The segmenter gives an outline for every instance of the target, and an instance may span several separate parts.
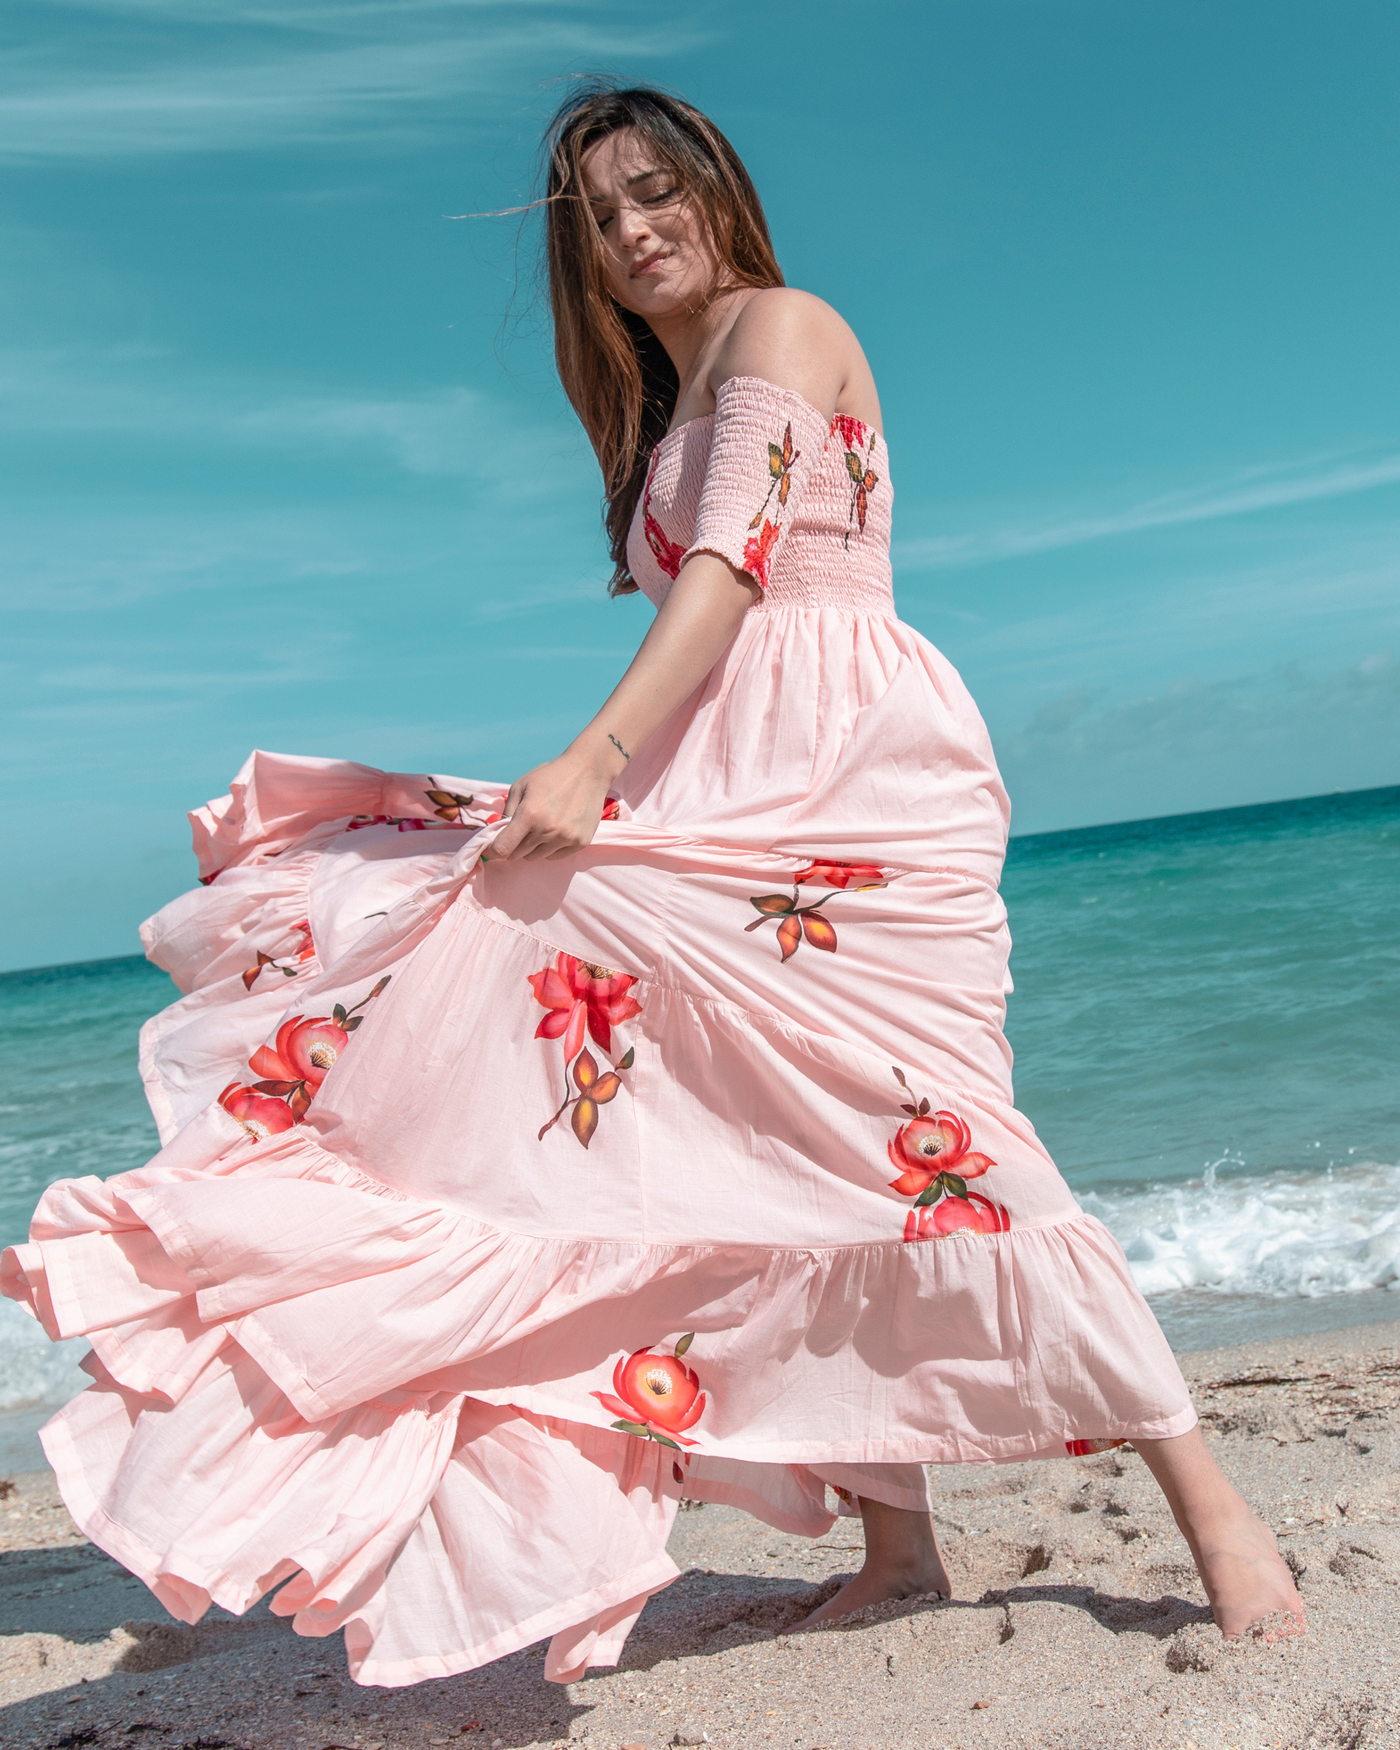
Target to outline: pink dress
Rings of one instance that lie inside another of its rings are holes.
[[[891,487],[883,439],[759,380],[740,378],[657,447],[629,547],[633,574],[658,603],[690,551],[718,553],[765,588],[707,681],[632,760],[589,850],[563,863],[490,861],[503,785],[255,753],[226,796],[194,815],[203,884],[146,925],[147,952],[188,993],[144,1030],[143,1071],[166,1146],[139,1172],[59,1182],[41,1200],[28,1243],[5,1253],[3,1285],[57,1337],[88,1336],[93,1385],[48,1423],[44,1443],[76,1523],[188,1622],[213,1602],[239,1612],[266,1592],[306,1635],[343,1630],[354,1676],[391,1686],[462,1671],[549,1636],[551,1677],[614,1661],[646,1597],[676,1576],[664,1544],[681,1496],[735,1502],[788,1531],[828,1529],[826,1486],[920,1508],[926,1462],[1015,1461],[1184,1432],[1196,1421],[1181,1376],[1113,1238],[1074,1199],[1013,1100],[1004,1018],[1009,938],[998,888],[1009,810],[982,721],[952,666],[894,613],[889,562]]]

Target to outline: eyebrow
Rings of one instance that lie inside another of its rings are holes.
[[[629,177],[625,181],[624,186],[629,189],[655,176],[667,173],[667,167],[659,165]],[[589,201],[595,204],[607,204],[606,197],[601,195],[589,195]]]

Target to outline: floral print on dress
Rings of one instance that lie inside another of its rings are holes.
[[[251,991],[254,984],[265,968],[271,967],[288,979],[296,977],[306,962],[314,958],[316,953],[308,920],[304,919],[291,926],[292,933],[300,935],[303,939],[294,957],[285,961],[260,950],[256,950],[256,963],[241,975],[245,990]]]
[[[272,1045],[260,1045],[250,1058],[247,1066],[258,1079],[250,1084],[230,1083],[216,1101],[257,1142],[285,1132],[303,1120],[321,1084],[365,1018],[358,1011],[383,992],[392,976],[386,975],[349,1011],[337,1002],[330,1016],[306,1017],[296,1014],[282,1024]]]
[[[820,909],[841,890],[866,891],[888,885],[885,873],[881,866],[845,862],[834,859],[820,859],[793,875],[793,896],[772,893],[750,897],[749,902],[761,915],[745,926],[745,934],[755,931],[767,922],[779,919],[777,935],[783,963],[791,957],[803,941],[825,952],[837,952],[837,933],[829,920],[820,914]],[[802,884],[824,884],[833,890],[815,901],[802,905],[799,890]]]
[[[1010,1230],[1009,1211],[967,1187],[967,1180],[980,1177],[996,1164],[989,1156],[971,1149],[971,1132],[963,1120],[947,1110],[931,1112],[928,1098],[912,1098],[899,1109],[911,1116],[888,1145],[888,1156],[900,1175],[889,1188],[916,1199],[905,1220],[904,1241],[917,1241],[943,1238],[955,1232],[994,1233]],[[893,1072],[903,1090],[910,1092],[904,1073],[896,1067]]]
[[[652,1440],[676,1450],[695,1446],[697,1442],[685,1438],[685,1431],[696,1425],[707,1404],[697,1374],[681,1361],[694,1340],[694,1332],[684,1335],[676,1344],[671,1357],[647,1348],[619,1360],[613,1374],[613,1394],[596,1391],[590,1394],[618,1418],[612,1429]],[[676,1481],[683,1480],[677,1467]]]
[[[791,421],[786,424],[782,443],[767,442],[769,485],[764,499],[748,525],[750,531],[758,530],[757,535],[750,534],[744,546],[742,569],[750,573],[763,589],[768,587],[773,554],[782,532],[778,520],[769,520],[767,513],[776,493],[778,512],[786,506],[792,483],[792,471],[802,452],[794,447]]]
[[[770,481],[765,499],[748,526],[750,530],[757,529],[762,521],[776,490],[779,509],[785,508],[790,491],[792,469],[801,456],[801,451],[794,448],[791,421],[786,426],[781,446],[770,441],[767,446]]]
[[[744,549],[742,569],[750,573],[763,588],[768,588],[772,555],[780,534],[779,525],[764,520],[759,536],[747,538]]]
[[[653,453],[645,484],[643,496],[643,528],[646,541],[661,570],[673,580],[677,579],[687,548],[670,540],[651,511],[651,490],[658,460],[657,454]]]
[[[449,828],[474,829],[483,824],[491,824],[501,817],[497,814],[487,816],[484,821],[467,819],[465,811],[475,806],[475,795],[465,795],[438,789],[428,789],[423,794],[434,804],[433,813],[436,818],[425,818],[420,816],[392,817],[385,814],[365,814],[352,817],[346,827],[346,831],[356,831],[370,826],[387,824],[395,826],[399,832],[434,830]]]
[[[635,976],[619,973],[560,952],[553,965],[527,977],[536,998],[548,1011],[535,1029],[535,1038],[564,1040],[564,1098],[555,1113],[537,1132],[540,1141],[571,1108],[570,1125],[577,1140],[587,1149],[597,1127],[602,1106],[614,1099],[622,1086],[622,1073],[632,1068],[636,1053],[630,1046],[611,1068],[603,1069],[585,1044],[585,1034],[607,1054],[612,1053],[612,1028],[642,1012],[640,1004],[629,993],[639,981]]]
[[[854,443],[849,436],[845,438],[846,446],[845,462],[852,484],[852,495],[843,545],[848,551],[853,525],[858,525],[858,534],[864,534],[870,495],[879,483],[879,476],[873,471],[872,464],[878,439],[876,434],[858,422],[842,421],[842,425],[857,425],[865,435],[864,452],[859,437]]]

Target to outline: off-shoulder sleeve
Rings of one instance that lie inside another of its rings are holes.
[[[736,569],[747,572],[766,589],[770,575],[807,484],[820,462],[829,430],[820,413],[799,396],[756,377],[737,377],[726,380],[718,390],[712,442],[692,543],[684,557],[703,552],[719,556]]]

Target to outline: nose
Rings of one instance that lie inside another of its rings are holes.
[[[644,211],[630,204],[620,204],[616,212],[616,228],[619,243],[628,250],[632,250],[651,235],[651,229]]]

